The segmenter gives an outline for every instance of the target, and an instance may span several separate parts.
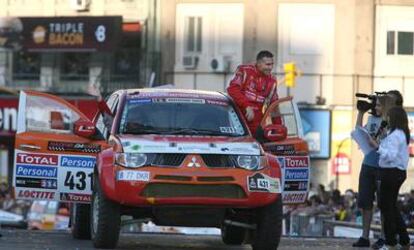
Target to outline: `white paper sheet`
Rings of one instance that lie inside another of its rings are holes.
[[[356,142],[359,146],[362,152],[366,155],[372,151],[377,149],[371,145],[370,142],[370,137],[371,137],[367,130],[365,128],[358,126],[357,126],[355,130],[351,132],[351,136]]]

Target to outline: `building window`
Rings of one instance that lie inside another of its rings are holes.
[[[119,81],[138,82],[140,79],[140,74],[144,72],[141,68],[144,60],[143,56],[144,56],[141,50],[141,33],[137,25],[136,29],[127,29],[130,28],[134,28],[133,24],[129,26],[124,24],[124,31],[121,37],[119,47],[114,54],[114,60],[112,60],[111,81]]]
[[[61,72],[61,80],[73,80],[77,81],[82,80],[88,80],[89,78],[89,68],[90,54],[88,53],[65,53],[62,55]]]
[[[413,32],[398,32],[398,54],[401,55],[413,55]]]
[[[414,53],[414,32],[407,32],[397,31],[399,32],[392,31],[388,31],[387,34],[387,55],[413,55]]]
[[[187,17],[185,20],[185,31],[184,35],[185,41],[185,52],[188,53],[201,53],[202,49],[202,17]]]
[[[40,79],[41,58],[39,53],[32,53],[20,51],[19,52],[15,52],[13,55],[13,79],[20,80],[36,80]]]

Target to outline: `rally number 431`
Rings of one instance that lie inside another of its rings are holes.
[[[68,187],[71,190],[77,189],[78,190],[85,190],[87,187],[87,182],[89,182],[91,188],[93,185],[92,181],[93,179],[93,173],[88,174],[84,172],[80,171],[78,172],[68,171],[65,177],[64,186]]]

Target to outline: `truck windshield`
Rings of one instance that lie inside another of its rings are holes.
[[[122,113],[119,132],[122,134],[156,134],[187,135],[233,136],[242,136],[247,134],[246,131],[233,107],[226,102],[222,101],[216,102],[203,99],[174,98],[154,99],[138,99],[128,99]]]

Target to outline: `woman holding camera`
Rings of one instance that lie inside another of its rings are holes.
[[[406,178],[406,173],[409,156],[408,146],[410,139],[410,134],[408,126],[408,120],[407,115],[403,108],[398,106],[392,108],[387,112],[386,119],[388,124],[387,131],[387,135],[379,144],[374,140],[370,141],[372,145],[378,147],[380,172],[379,177],[381,182],[379,192],[379,206],[384,219],[384,228],[386,249],[395,249],[397,242],[396,235],[399,234],[399,242],[403,249],[409,249],[410,239],[408,235],[406,226],[401,216],[400,211],[397,206],[397,200],[400,188]]]
[[[373,206],[376,192],[378,197],[378,195],[379,165],[379,154],[375,149],[364,156],[359,177],[358,195],[357,206],[361,209],[362,217],[362,236],[351,246],[356,247],[370,247],[369,235],[373,212]],[[387,102],[387,95],[377,95],[375,98],[375,107],[371,110],[371,114],[368,118],[368,120],[364,127],[375,141],[379,142],[385,134],[384,131],[385,131],[384,126],[381,126],[383,119],[383,114],[388,109]],[[358,114],[356,123],[356,127],[361,126],[364,114],[368,111],[366,107],[358,107]],[[371,246],[375,249],[381,248],[384,244],[384,239],[383,230],[381,230],[381,237]]]

